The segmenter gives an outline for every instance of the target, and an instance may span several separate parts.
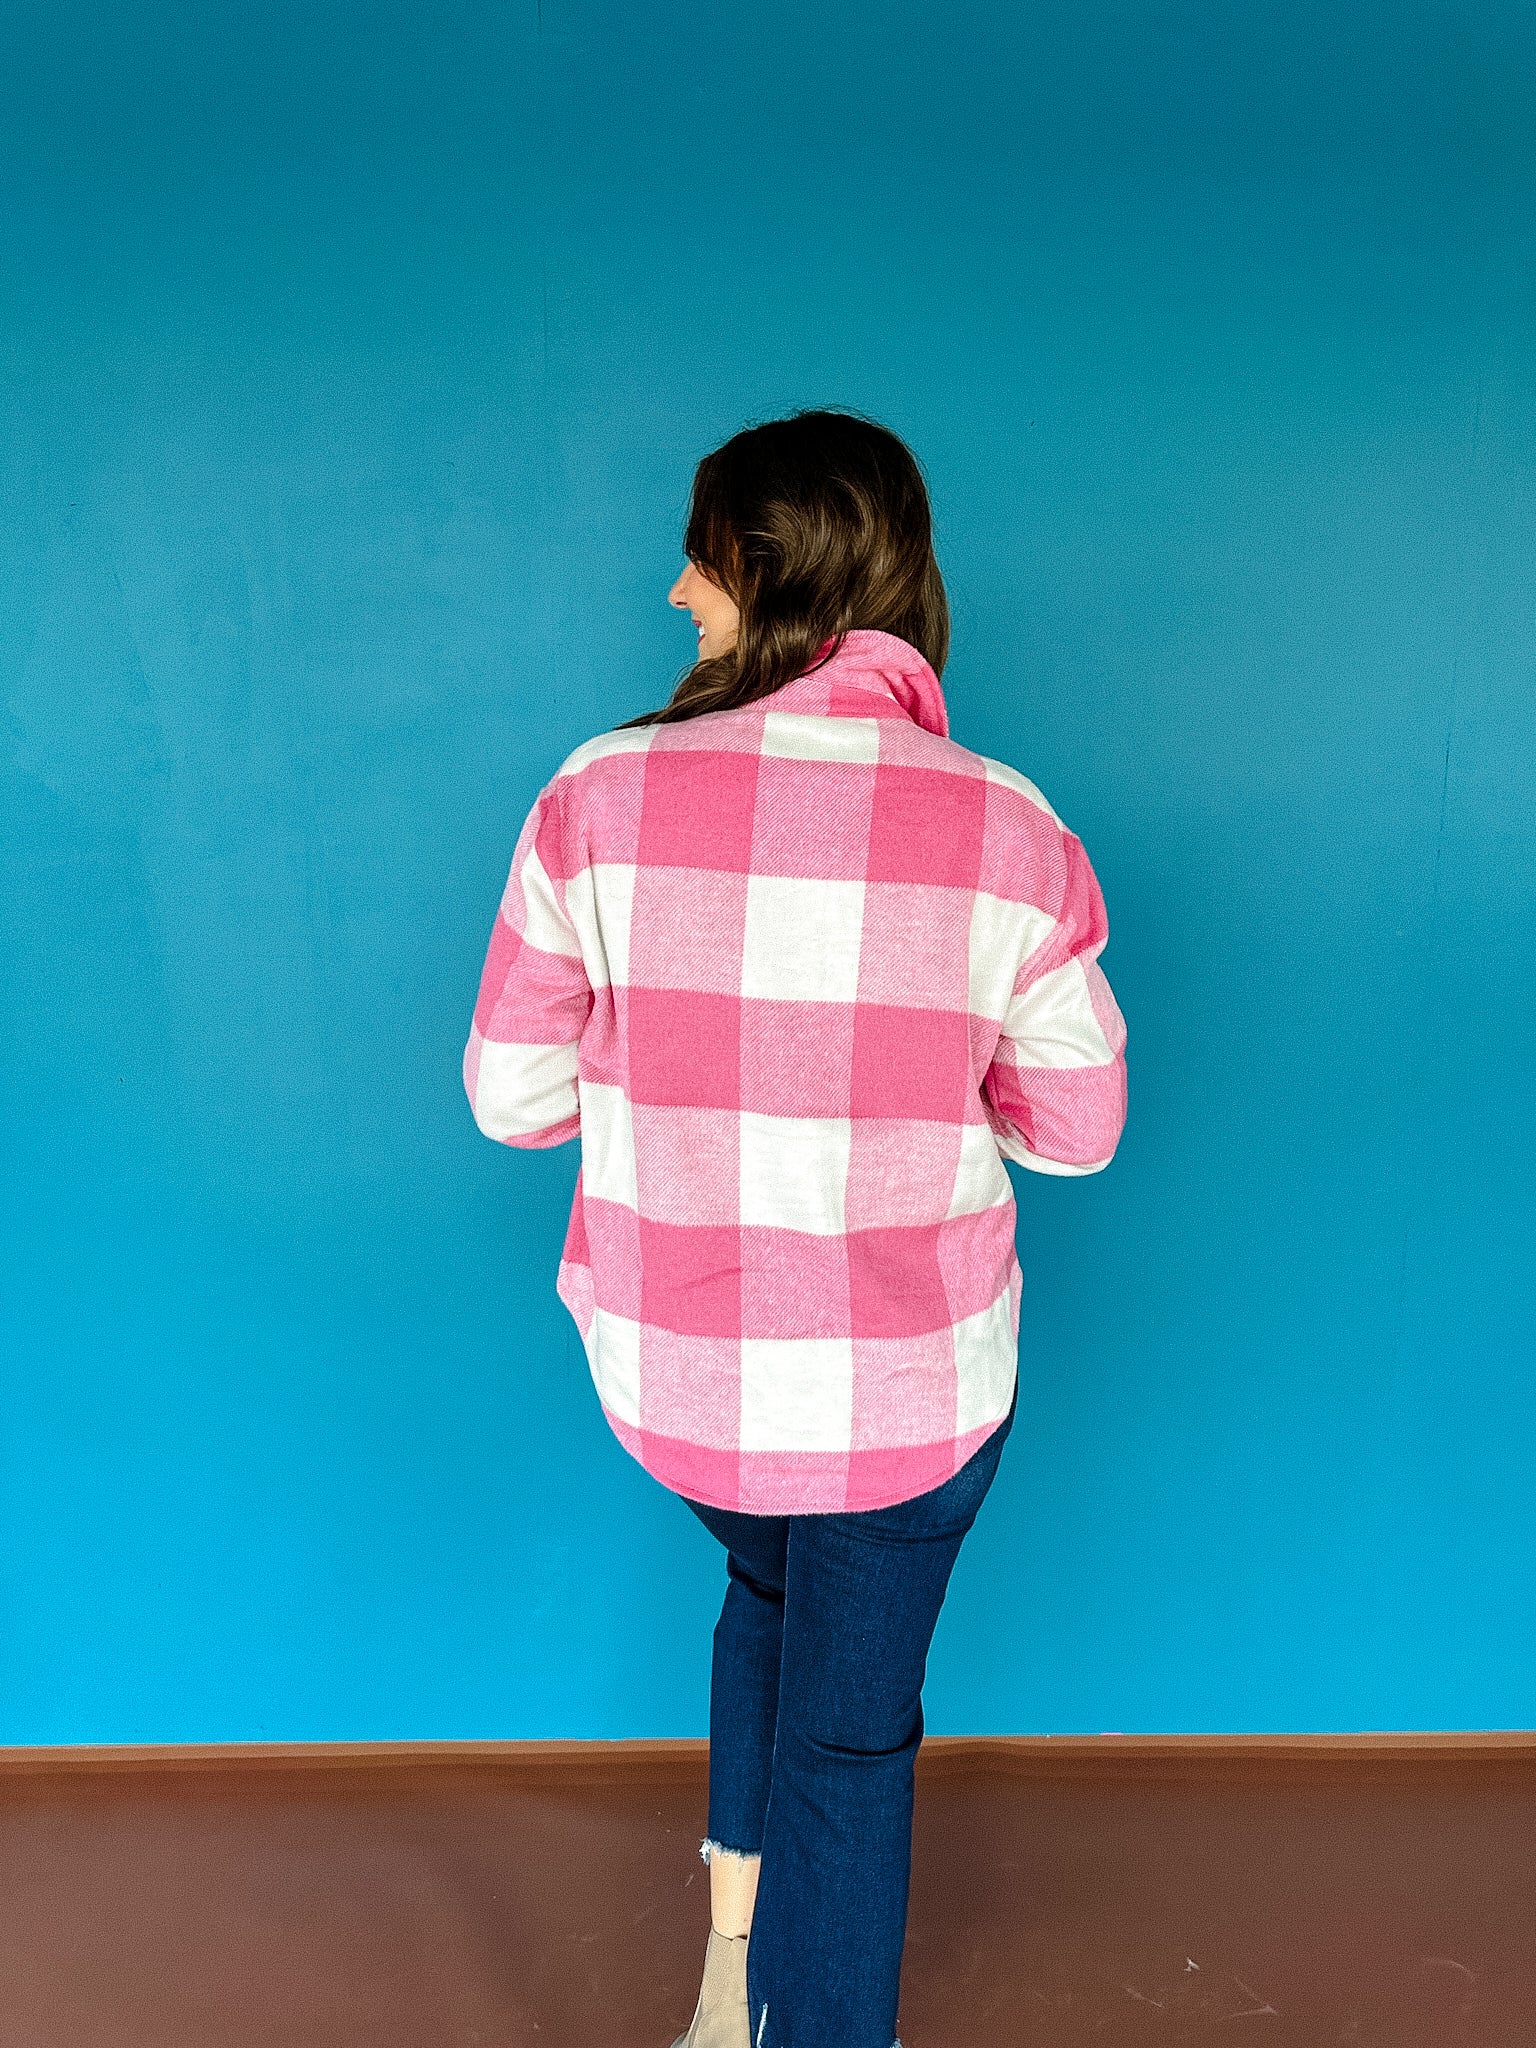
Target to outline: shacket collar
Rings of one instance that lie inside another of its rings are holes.
[[[777,709],[812,709],[824,715],[858,716],[860,710],[846,698],[849,691],[882,695],[922,728],[946,738],[949,732],[947,708],[939,679],[930,663],[914,646],[894,634],[876,629],[849,630],[836,654],[760,701]],[[827,641],[818,652],[818,659],[831,642]]]

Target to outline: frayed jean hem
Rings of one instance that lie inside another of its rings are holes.
[[[755,1860],[761,1856],[761,1848],[739,1848],[706,1836],[701,1842],[699,1853],[703,1862],[709,1864],[715,1856],[729,1856],[744,1860]]]

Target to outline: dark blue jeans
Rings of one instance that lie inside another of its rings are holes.
[[[960,1547],[993,1480],[1016,1409],[1017,1387],[1008,1416],[959,1471],[938,1488],[892,1507],[860,1512],[763,1517],[687,1503],[727,1550],[728,1589],[714,1634],[710,1716],[709,1836],[712,1846],[762,1856],[747,1962],[752,2048],[893,2048],[908,1906],[915,1757],[923,1730],[921,1691],[931,1639]]]

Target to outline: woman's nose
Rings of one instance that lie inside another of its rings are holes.
[[[668,602],[677,608],[686,608],[689,602],[683,591],[683,586],[686,579],[686,570],[679,577],[672,587],[668,594]]]

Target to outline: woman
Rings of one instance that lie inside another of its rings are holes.
[[[665,705],[574,749],[543,789],[522,828],[482,979],[464,1077],[479,1127],[501,1143],[538,1148],[581,1135],[582,1157],[556,1288],[580,1328],[600,1403],[620,1442],[726,1546],[727,1587],[712,1652],[708,1839],[712,1923],[687,2048],[893,2048],[908,1897],[913,1783],[927,1651],[959,1547],[992,1481],[1014,1414],[1021,1277],[1005,1157],[1046,1173],[1087,1174],[1108,1164],[1125,1118],[1124,1022],[1096,960],[1108,937],[1102,897],[1082,845],[1020,773],[952,741],[940,684],[949,620],[920,467],[897,436],[854,413],[809,411],[740,432],[698,465],[673,605],[691,611],[700,655]]]

